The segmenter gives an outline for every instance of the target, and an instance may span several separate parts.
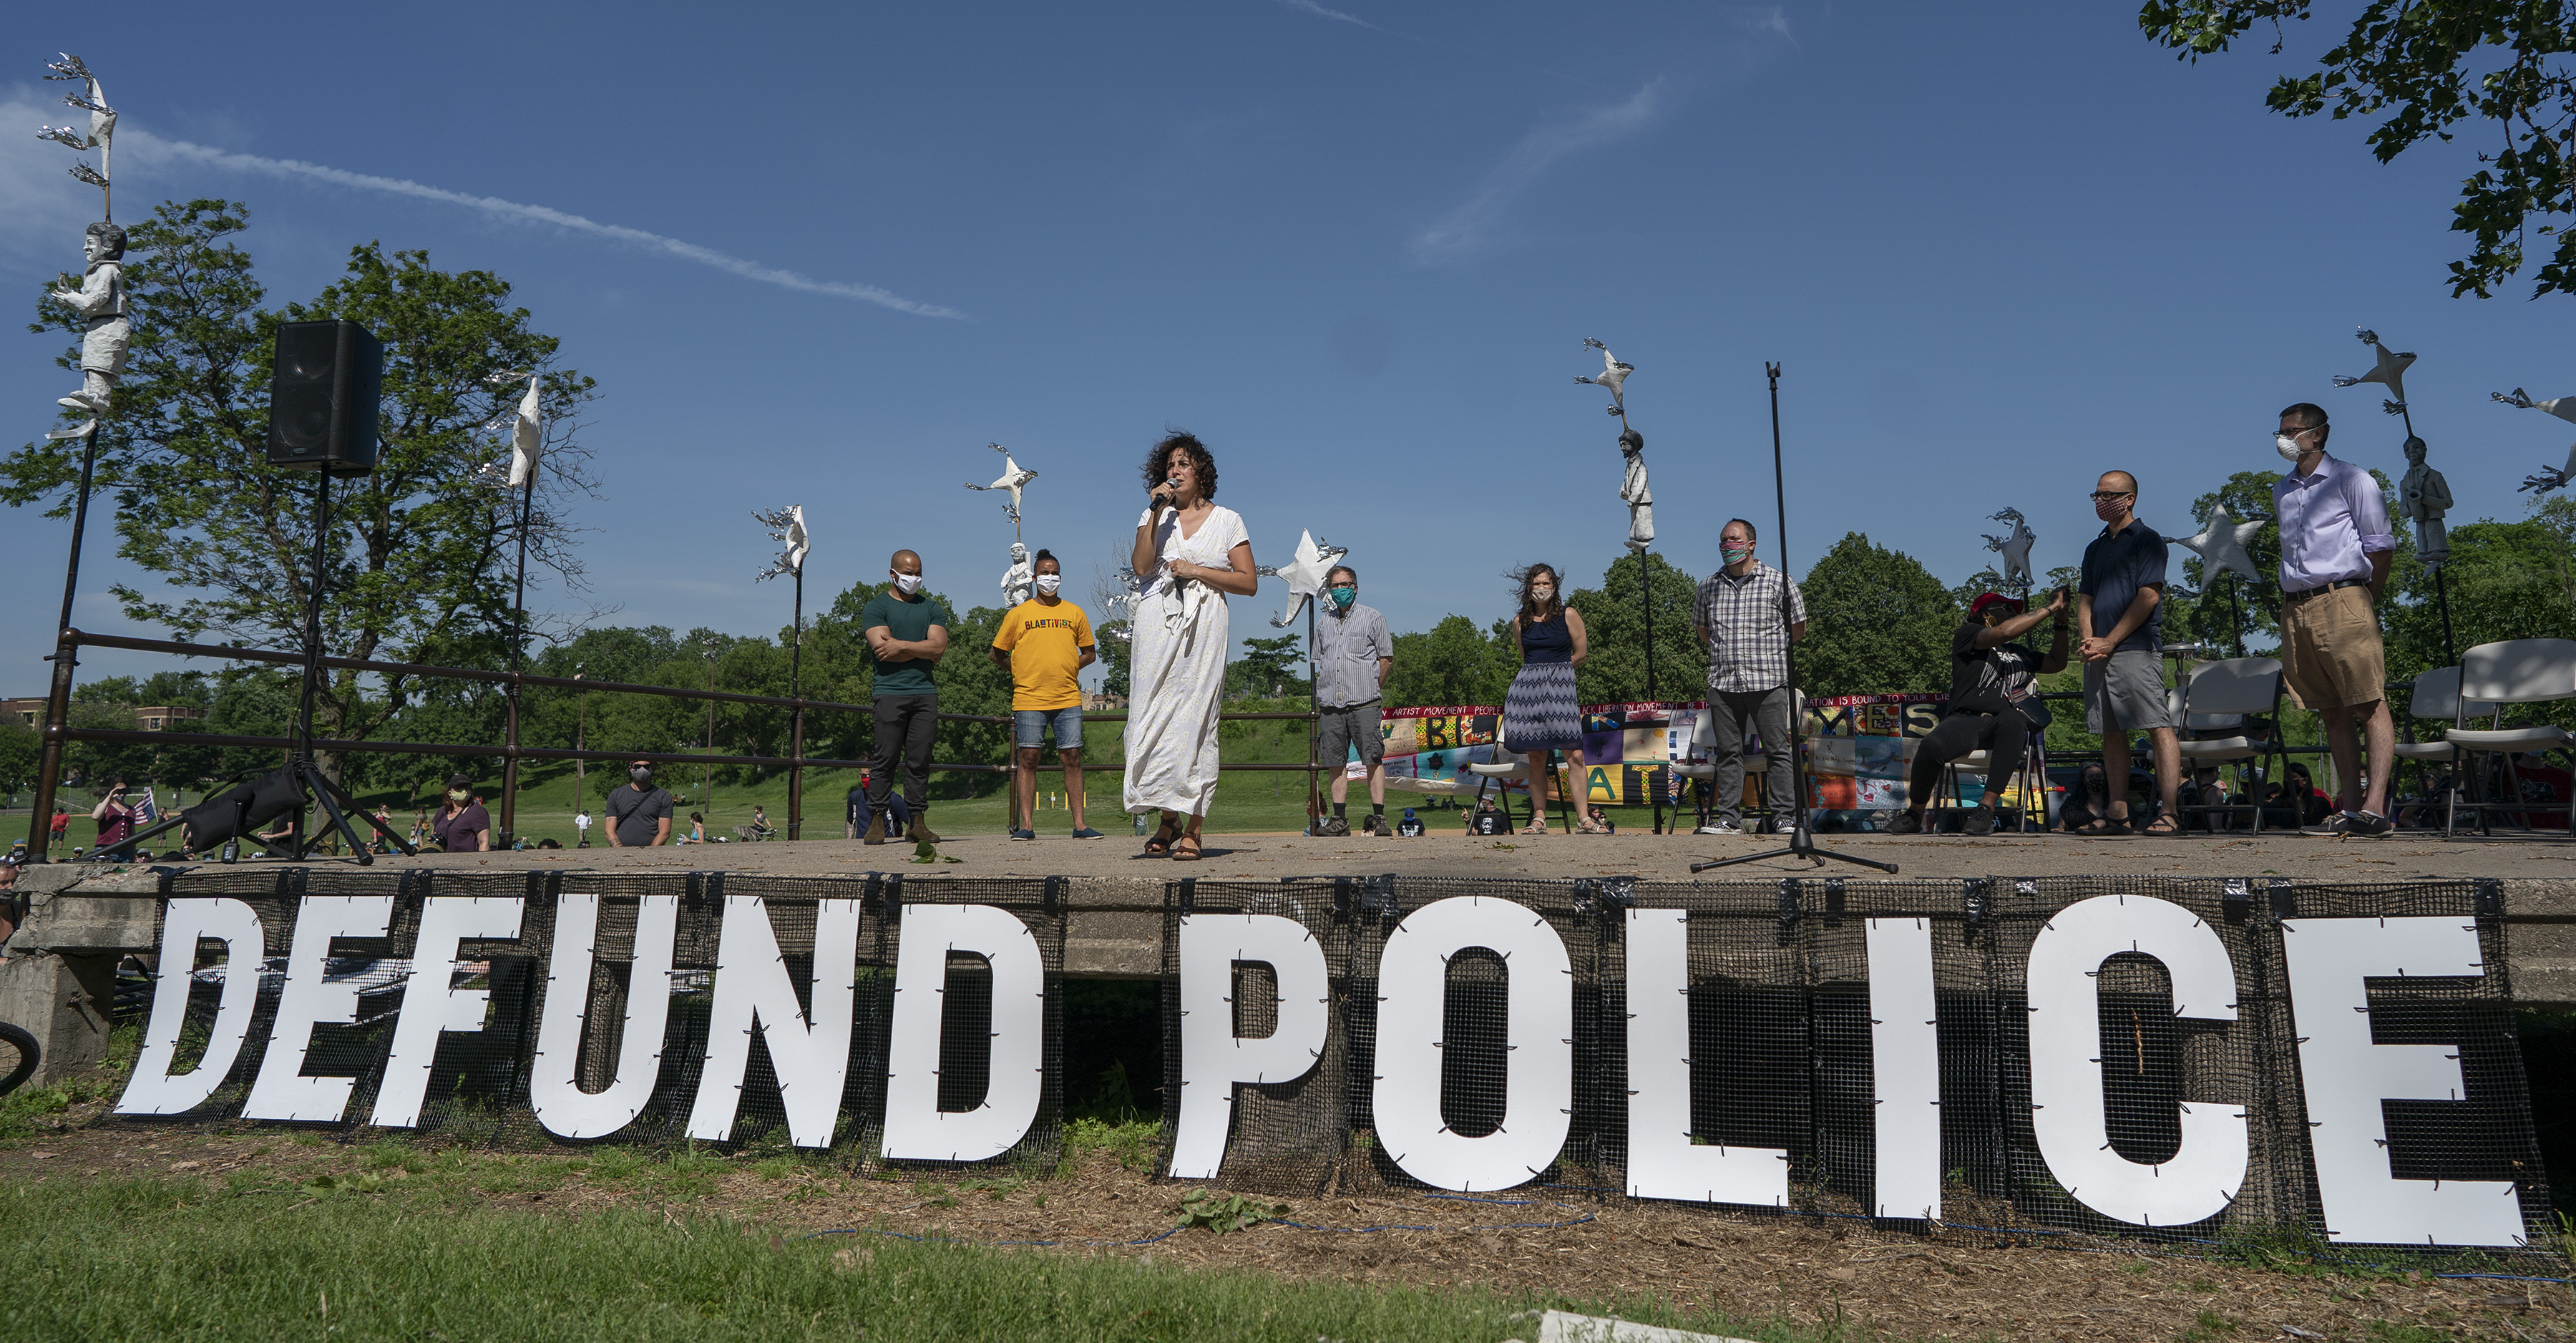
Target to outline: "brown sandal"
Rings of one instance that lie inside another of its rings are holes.
[[[1184,833],[1177,837],[1171,851],[1171,861],[1201,861],[1203,857],[1199,836]],[[1185,843],[1189,847],[1182,847]]]
[[[1177,824],[1166,820],[1148,840],[1143,853],[1147,857],[1169,856],[1174,843],[1181,835],[1182,831]]]

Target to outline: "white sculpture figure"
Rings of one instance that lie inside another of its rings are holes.
[[[2003,578],[2005,585],[2027,591],[2032,584],[2032,572],[2029,566],[2029,553],[2036,539],[2018,510],[2009,507],[1990,516],[1990,520],[2005,521],[2011,524],[2011,531],[2004,536],[1983,535],[1988,549],[2000,553],[2004,563]]]
[[[801,506],[791,506],[784,509],[766,513],[755,512],[752,516],[769,528],[773,539],[782,542],[784,547],[776,561],[756,576],[756,581],[764,581],[775,576],[787,575],[801,578],[802,563],[810,549],[810,541]]]
[[[1280,577],[1288,583],[1291,596],[1289,603],[1280,616],[1273,617],[1270,623],[1275,628],[1285,628],[1300,614],[1306,602],[1321,593],[1324,580],[1336,562],[1348,554],[1347,548],[1333,546],[1312,536],[1310,532],[1302,531],[1291,564],[1282,567],[1260,566],[1259,573]]]
[[[95,418],[106,414],[114,385],[124,366],[130,337],[127,300],[120,263],[127,243],[123,230],[109,221],[89,224],[84,241],[86,272],[79,290],[54,290],[50,296],[84,319],[85,330],[81,352],[82,388],[58,400],[60,405]]]
[[[1654,538],[1652,498],[1647,469],[1642,457],[1643,435],[1632,429],[1625,429],[1619,437],[1624,463],[1623,484],[1619,495],[1630,507],[1630,529],[1626,544],[1630,549],[1642,552],[1650,546]]]
[[[1015,540],[1010,547],[1012,562],[1000,580],[1000,585],[1005,601],[1005,610],[1011,609],[1031,599],[1034,589],[1033,565],[1028,551],[1022,542]]]
[[[2367,382],[2377,382],[2389,388],[2392,399],[2383,401],[2383,409],[2392,414],[2398,414],[2406,408],[2402,382],[2403,373],[2418,358],[2413,352],[2393,353],[2382,344],[2374,331],[2361,328],[2357,338],[2372,347],[2376,354],[2375,366],[2370,372],[2358,377],[2335,375],[2331,381],[2338,387],[2348,387]]]
[[[505,412],[486,421],[481,427],[486,432],[497,430],[506,421],[512,425],[512,453],[507,470],[507,485],[514,489],[523,487],[534,478],[542,445],[542,422],[539,381],[541,374],[531,371],[508,371],[487,375],[486,382],[497,385],[512,383],[523,377],[527,379],[527,388],[514,412]]]
[[[2165,539],[2182,545],[2199,555],[2203,563],[2202,583],[2206,588],[2220,573],[2233,572],[2251,581],[2260,579],[2247,547],[2265,524],[2264,519],[2239,522],[2231,515],[2224,502],[2214,503],[2201,531],[2193,537]]]
[[[1015,539],[1020,518],[1021,493],[1023,486],[1034,479],[1038,473],[1018,467],[1005,448],[996,442],[989,447],[1005,456],[1005,471],[993,483],[980,485],[968,482],[966,488],[980,491],[1005,490],[1011,497],[1005,511],[1015,524]]]
[[[2576,445],[2571,445],[2565,466],[2558,468],[2543,467],[2539,473],[2527,477],[2517,489],[2543,495],[2576,481]],[[2491,394],[2494,400],[2520,408],[2538,409],[2562,419],[2576,422],[2576,396],[2562,397],[2547,401],[2535,401],[2521,388],[2517,387],[2512,394]]]
[[[70,127],[41,126],[37,138],[54,141],[76,150],[97,149],[101,156],[98,170],[92,170],[85,161],[67,171],[77,179],[103,189],[103,217],[112,219],[112,199],[109,176],[112,134],[118,114],[104,102],[103,86],[79,58],[63,52],[60,60],[49,64],[45,80],[84,83],[87,95],[69,94],[62,99],[68,106],[91,113],[87,132]]]
[[[1121,590],[1104,598],[1095,591],[1095,603],[1100,609],[1101,619],[1095,623],[1095,630],[1102,638],[1111,638],[1123,643],[1133,643],[1133,613],[1140,599],[1140,583],[1133,569],[1123,566],[1114,572]]]
[[[1602,341],[1586,337],[1585,347],[1602,351],[1604,370],[1598,375],[1576,375],[1574,381],[1579,384],[1603,386],[1612,392],[1613,402],[1607,413],[1624,417],[1623,386],[1625,378],[1634,371],[1633,366],[1617,360]]]
[[[2438,568],[2448,557],[2445,515],[2454,502],[2442,473],[2426,465],[2427,445],[2420,437],[2408,437],[2403,448],[2410,467],[2400,486],[2400,514],[2416,523],[2418,530],[2418,556],[2428,568]]]

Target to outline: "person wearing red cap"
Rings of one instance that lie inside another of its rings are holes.
[[[1943,767],[1982,748],[1989,753],[1984,789],[1978,805],[1963,821],[1962,831],[1975,836],[1993,832],[1996,800],[2026,759],[2029,739],[2046,725],[2037,700],[2031,698],[2035,673],[2063,671],[2069,659],[2066,593],[2060,588],[2042,610],[2025,612],[2025,602],[1991,592],[1980,595],[1953,639],[1953,677],[1947,716],[1917,746],[1910,773],[1907,808],[1890,823],[1891,834],[1921,833],[1925,806],[1935,793]],[[2014,642],[2052,615],[2056,617],[2051,649],[2044,658],[2029,645]]]

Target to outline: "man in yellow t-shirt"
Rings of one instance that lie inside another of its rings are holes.
[[[1051,552],[1041,548],[1033,561],[1034,595],[1005,614],[989,655],[993,662],[1012,673],[1018,803],[1009,837],[1015,840],[1035,840],[1034,789],[1046,729],[1051,723],[1064,772],[1065,792],[1072,815],[1074,839],[1095,839],[1103,836],[1085,824],[1081,768],[1082,698],[1077,674],[1098,659],[1094,635],[1083,609],[1060,598],[1061,566]]]

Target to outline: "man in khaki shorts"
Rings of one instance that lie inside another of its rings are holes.
[[[2275,449],[2294,465],[2272,488],[2281,542],[2281,654],[2285,683],[2295,703],[2320,715],[2338,777],[2342,810],[2324,823],[2327,833],[2385,837],[2394,828],[2384,813],[2394,754],[2394,725],[2384,700],[2384,653],[2376,609],[2389,577],[2395,543],[2385,498],[2368,470],[2327,455],[2327,412],[2312,403],[2298,403],[2281,412]],[[2367,775],[2361,770],[2355,724],[2367,749]]]

